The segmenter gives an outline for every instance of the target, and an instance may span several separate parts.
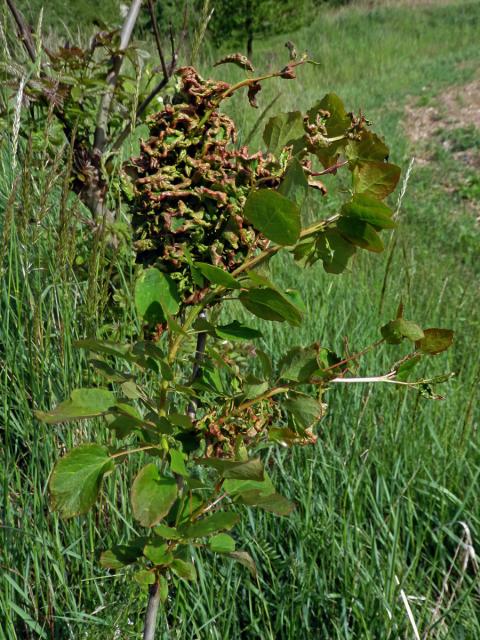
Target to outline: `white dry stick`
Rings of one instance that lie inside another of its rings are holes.
[[[393,217],[396,221],[400,212],[402,204],[407,188],[415,160],[413,156],[409,164],[404,178],[402,182],[402,187],[399,195],[397,201],[397,205]]]
[[[441,610],[446,594],[451,590],[451,595],[444,608],[446,611],[450,609],[459,590],[463,582],[469,564],[470,562],[476,575],[477,575],[479,570],[478,563],[469,527],[464,521],[459,522],[463,529],[463,535],[458,544],[453,557],[452,561],[443,581],[440,593],[437,599],[436,605],[432,615],[432,620],[428,630],[424,636],[424,640],[427,640],[430,631],[438,621],[441,615]],[[457,561],[463,550],[463,556],[462,565],[459,576],[455,584],[451,587],[450,580]]]
[[[16,158],[18,147],[19,136],[21,120],[21,113],[23,98],[24,89],[26,81],[26,77],[22,77],[20,80],[18,91],[16,98],[14,118],[13,122],[12,137],[12,168],[15,169],[16,165]]]
[[[406,594],[404,590],[400,587],[400,596],[405,607],[410,624],[411,624],[414,635],[415,640],[421,640],[421,639],[414,617]],[[400,582],[397,576],[394,576],[397,586],[400,586]]]

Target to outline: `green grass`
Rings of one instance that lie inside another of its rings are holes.
[[[286,520],[255,511],[246,513],[238,536],[259,564],[259,583],[228,561],[198,561],[199,582],[173,593],[160,625],[159,639],[273,638],[396,639],[414,637],[399,590],[405,591],[421,637],[471,640],[480,637],[479,583],[472,563],[462,573],[464,522],[478,551],[480,541],[478,407],[475,400],[480,377],[477,348],[480,331],[479,284],[480,231],[468,204],[479,199],[470,170],[454,159],[435,138],[433,160],[427,165],[414,164],[403,203],[382,313],[379,300],[388,256],[361,255],[343,277],[327,276],[320,267],[305,274],[288,260],[275,259],[273,273],[286,285],[301,288],[309,310],[305,324],[295,333],[280,325],[265,326],[265,346],[278,355],[292,343],[316,341],[340,349],[345,335],[353,351],[373,341],[402,298],[409,316],[422,323],[456,329],[455,349],[431,362],[434,371],[455,370],[445,401],[431,403],[387,386],[337,388],[328,394],[329,413],[320,426],[317,446],[271,453],[278,488],[297,503],[297,510]],[[47,509],[46,490],[49,470],[63,450],[84,438],[105,440],[105,430],[99,423],[73,427],[41,425],[31,417],[33,408],[48,406],[85,380],[86,360],[71,344],[90,328],[94,296],[85,271],[72,268],[75,257],[87,255],[89,230],[69,221],[77,209],[72,199],[61,213],[62,171],[43,156],[44,168],[36,173],[13,168],[8,131],[3,139],[0,185],[2,280],[0,291],[0,388],[4,462],[0,477],[4,502],[1,531],[0,639],[7,640],[42,638],[139,638],[146,596],[126,578],[109,576],[94,563],[99,551],[119,536],[128,537],[128,478],[107,484],[104,508],[85,518],[62,522]],[[445,87],[470,81],[480,61],[478,43],[480,4],[467,1],[461,5],[373,9],[359,7],[321,15],[311,26],[291,37],[300,51],[304,46],[324,66],[300,70],[297,83],[282,80],[265,87],[260,97],[264,106],[281,90],[276,109],[308,108],[327,91],[335,90],[351,109],[363,109],[392,148],[392,160],[406,168],[418,151],[408,142],[403,125],[404,105],[422,98],[435,105]],[[272,66],[285,59],[282,37],[259,44],[254,56],[257,67]],[[246,137],[258,115],[245,107],[245,96],[232,98],[231,107]],[[396,355],[386,351],[366,358],[364,372],[383,373]],[[437,620],[433,614],[446,576],[450,588],[441,601]],[[128,270],[118,292],[127,295],[130,276]],[[17,193],[11,198],[13,179],[20,174]],[[464,134],[456,144],[470,145]]]

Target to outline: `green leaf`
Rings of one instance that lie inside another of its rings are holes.
[[[400,317],[394,320],[389,322],[381,328],[381,334],[382,336],[388,344],[398,344],[405,338],[406,338],[414,342],[419,340],[424,337],[424,333],[420,327],[413,322]]]
[[[188,538],[199,538],[211,535],[223,530],[230,530],[239,522],[240,518],[237,513],[226,511],[228,512],[217,512],[200,520],[198,520],[192,524],[182,527],[181,530],[182,536]]]
[[[245,399],[252,399],[257,397],[261,395],[267,391],[270,386],[268,382],[259,379],[252,375],[250,375],[245,378],[245,383],[243,388],[244,394]]]
[[[319,364],[317,359],[319,348],[317,343],[305,348],[297,347],[292,348],[279,362],[279,377],[286,380],[305,382],[309,381],[319,369]]]
[[[435,355],[447,350],[453,343],[454,332],[452,330],[437,328],[424,329],[424,337],[415,343],[416,348],[426,354]]]
[[[268,431],[268,437],[269,441],[274,442],[287,447],[291,447],[298,444],[305,444],[305,436],[300,434],[296,431],[287,427],[271,427]]]
[[[316,425],[323,415],[323,407],[321,402],[305,394],[296,392],[290,392],[289,397],[283,400],[282,405],[293,422],[294,427],[304,430]]]
[[[181,535],[176,528],[167,526],[167,525],[161,523],[156,525],[153,530],[154,534],[165,539],[170,540],[180,539]]]
[[[392,218],[393,212],[389,207],[379,200],[366,194],[355,194],[350,202],[343,205],[341,212],[343,216],[359,219],[381,229],[391,228],[395,227],[395,223]]]
[[[201,272],[203,276],[212,283],[218,285],[231,289],[239,289],[241,285],[239,283],[230,273],[220,268],[204,262],[196,262],[195,265]]]
[[[155,574],[151,571],[144,570],[140,570],[134,574],[134,580],[139,584],[143,586],[155,584]]]
[[[275,493],[275,488],[269,476],[265,472],[264,479],[260,481],[252,480],[237,480],[233,479],[225,480],[223,484],[223,490],[231,496],[236,496],[240,495],[244,492],[255,491],[264,496],[270,495]]]
[[[278,190],[279,193],[289,199],[290,201],[295,202],[299,210],[301,210],[307,196],[309,186],[304,170],[298,159],[293,158],[289,164],[283,179]]]
[[[396,379],[400,381],[409,381],[411,373],[418,363],[422,360],[422,356],[418,355],[418,356],[411,357],[404,361],[396,367]]]
[[[168,544],[154,539],[148,544],[144,547],[143,552],[144,556],[151,561],[154,565],[170,565],[174,558],[172,553],[173,552],[169,551]]]
[[[188,525],[193,515],[201,509],[204,505],[202,497],[196,493],[191,493],[187,496],[183,496],[183,498],[177,502],[176,509],[174,508],[172,515],[175,515],[175,520],[178,529],[182,525]]]
[[[94,504],[98,496],[103,476],[114,469],[114,463],[105,447],[95,444],[86,444],[73,449],[56,463],[51,476],[49,484],[52,508],[58,511],[63,518],[67,518],[86,513]]]
[[[361,162],[356,165],[353,172],[353,191],[357,194],[363,193],[381,200],[393,192],[399,180],[401,171],[399,167],[393,164],[381,162]]]
[[[142,555],[142,547],[133,543],[132,545],[117,545],[103,552],[100,557],[100,565],[105,568],[114,569],[119,569],[135,562]]]
[[[172,472],[182,476],[183,477],[188,477],[188,472],[185,465],[185,460],[186,456],[180,451],[176,449],[170,449],[169,454],[171,463],[170,466]]]
[[[333,93],[327,94],[307,112],[308,118],[311,123],[315,122],[319,112],[326,112],[329,114],[325,116],[325,126],[329,137],[335,137],[343,135],[347,132],[351,125],[351,120],[346,111],[343,103],[337,94]]]
[[[150,268],[142,271],[135,285],[135,303],[138,314],[144,321],[150,324],[155,324],[164,322],[167,315],[175,316],[178,313],[180,300],[176,284],[171,277],[155,268]]]
[[[304,132],[303,116],[300,111],[283,113],[269,119],[263,133],[263,139],[269,151],[278,156],[285,146],[293,145],[293,154],[298,153],[305,145],[304,137],[305,131]]]
[[[334,138],[346,136],[352,124],[352,119],[346,111],[342,101],[336,94],[331,93],[324,96],[324,98],[313,107],[307,113],[310,124],[316,124],[318,117],[323,120],[326,132],[328,138]],[[342,139],[328,143],[324,146],[320,144],[315,145],[315,154],[325,167],[330,167],[335,163],[341,150],[348,141],[344,138]]]
[[[342,217],[337,221],[337,227],[340,232],[347,240],[360,247],[370,251],[378,253],[384,251],[384,246],[380,237],[371,225],[359,219]]]
[[[275,492],[264,496],[260,491],[254,490],[242,492],[237,501],[249,507],[257,507],[281,516],[289,515],[294,508],[294,505],[283,496]]]
[[[316,240],[314,258],[322,260],[324,269],[327,273],[338,274],[342,273],[346,269],[349,260],[354,254],[356,250],[355,246],[339,234],[337,230],[333,229],[324,232],[318,235]]]
[[[171,570],[179,577],[186,580],[192,581],[196,581],[196,571],[194,566],[192,563],[183,561],[183,560],[177,558],[173,560],[170,566]]]
[[[250,340],[262,337],[262,333],[255,329],[251,328],[236,320],[228,324],[215,327],[215,332],[218,337],[228,340]]]
[[[245,462],[214,458],[201,458],[196,460],[199,465],[214,468],[223,478],[260,480],[264,480],[264,469],[260,459],[256,457]]]
[[[113,367],[108,364],[102,360],[94,359],[90,359],[89,364],[94,367],[99,374],[103,377],[110,382],[117,382],[121,383],[127,381],[129,378],[129,374],[118,371]]]
[[[158,578],[159,584],[159,590],[161,603],[163,604],[167,601],[168,595],[168,582],[164,575],[160,575]]]
[[[293,326],[300,326],[302,319],[302,313],[294,304],[278,291],[267,288],[255,288],[242,293],[238,296],[240,301],[246,309],[255,315],[263,319],[281,322],[286,321]]]
[[[269,239],[279,245],[293,245],[298,240],[301,229],[300,210],[296,204],[276,191],[269,189],[262,189],[251,191],[245,203],[243,213],[244,217]]]
[[[96,353],[114,356],[130,360],[129,353],[130,349],[130,345],[98,340],[91,338],[87,339],[79,340],[73,343],[75,347],[89,350]]]
[[[244,551],[236,551],[228,553],[228,557],[248,568],[253,578],[257,578],[257,571],[255,563],[253,559],[249,553]]]
[[[131,499],[134,516],[142,526],[151,527],[155,525],[164,517],[168,514],[177,496],[177,485],[174,479],[161,475],[155,464],[151,463],[141,469],[133,483],[131,493]]]
[[[62,402],[54,409],[49,412],[35,411],[36,417],[41,421],[50,424],[52,424],[74,420],[91,418],[104,415],[110,412],[116,401],[113,393],[107,389],[99,388],[95,388],[87,389],[76,389],[72,391],[70,399]]]
[[[224,533],[220,533],[212,537],[209,541],[209,547],[212,552],[221,553],[230,553],[235,551],[235,540],[229,535]]]
[[[351,164],[355,164],[359,162],[370,161],[384,162],[388,157],[390,151],[383,141],[373,132],[364,129],[360,134],[360,138],[350,139],[345,148],[346,155]]]

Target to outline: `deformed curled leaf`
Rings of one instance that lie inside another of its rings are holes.
[[[251,84],[250,83],[248,90],[248,99],[251,106],[255,108],[258,108],[258,103],[257,105],[256,98],[257,94],[261,91],[261,87],[260,83],[256,82]]]
[[[241,68],[248,71],[253,72],[254,68],[250,60],[244,55],[240,53],[236,53],[234,54],[230,54],[221,59],[214,63],[214,67],[224,64],[232,63]]]

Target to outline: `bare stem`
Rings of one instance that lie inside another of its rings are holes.
[[[149,589],[149,595],[147,609],[145,617],[143,640],[155,640],[155,633],[158,610],[160,602],[160,594],[159,583],[155,581],[155,584],[151,585]]]
[[[339,377],[333,379],[329,382],[336,383],[387,383],[400,385],[412,387],[414,384],[407,382],[397,380],[393,378],[395,372],[379,376],[364,377],[352,378],[347,378]]]
[[[18,33],[23,43],[32,62],[36,63],[36,57],[35,48],[30,28],[23,17],[23,16],[16,6],[14,0],[6,0],[8,6],[17,26]]]
[[[133,0],[122,28],[120,40],[119,52],[113,57],[112,62],[111,69],[107,76],[106,81],[107,87],[101,99],[97,116],[97,124],[94,136],[94,150],[100,153],[104,151],[107,141],[107,131],[108,119],[116,85],[123,61],[124,57],[124,53],[128,46],[137,20],[142,3],[142,0]]]

